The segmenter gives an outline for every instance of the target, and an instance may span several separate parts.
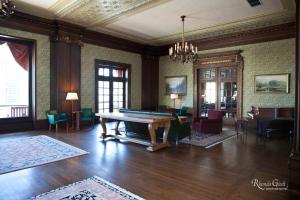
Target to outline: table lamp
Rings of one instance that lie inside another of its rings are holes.
[[[178,100],[179,95],[177,94],[170,94],[170,98],[173,99],[174,103],[174,109],[175,107],[175,102],[177,98]]]
[[[78,96],[76,92],[68,92],[66,97],[66,101],[67,100],[71,101],[72,107],[72,114],[73,112],[73,102],[74,100],[78,100]]]

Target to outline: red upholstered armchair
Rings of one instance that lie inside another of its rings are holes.
[[[192,130],[197,132],[204,133],[214,133],[218,134],[222,132],[223,120],[224,112],[222,111],[216,111],[210,110],[212,111],[208,111],[208,117],[206,117],[194,118],[192,126]]]

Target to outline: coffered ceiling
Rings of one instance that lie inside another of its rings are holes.
[[[198,39],[212,36],[257,28],[295,21],[295,4],[294,0],[261,0],[262,6],[251,7],[246,0],[15,0],[16,8],[19,11],[51,19],[57,19],[61,20],[82,26],[90,30],[106,33],[123,38],[147,44],[159,45],[172,42],[180,38],[182,29],[180,15],[187,15],[185,26],[186,34],[187,39]]]

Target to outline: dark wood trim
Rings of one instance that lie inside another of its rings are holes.
[[[142,79],[142,83],[141,102],[141,106],[143,110],[156,110],[157,106],[158,106],[159,94],[159,58],[160,57],[149,54],[142,54],[142,74],[141,72]]]
[[[0,132],[4,132],[7,131],[11,132],[14,131],[29,130],[33,130],[33,122],[36,116],[36,110],[35,106],[36,98],[35,91],[36,93],[36,72],[35,74],[36,66],[35,67],[36,59],[36,40],[17,37],[5,35],[0,35],[0,40],[8,42],[16,43],[28,46],[30,48],[29,57],[28,79],[29,85],[28,83],[29,89],[29,100],[28,117],[8,118],[4,118],[0,119]]]
[[[193,63],[193,75],[194,79],[193,90],[193,116],[196,117],[200,117],[198,116],[199,110],[199,96],[200,80],[198,76],[198,71],[202,68],[209,68],[216,67],[214,68],[227,67],[236,67],[238,75],[237,79],[238,93],[237,116],[237,117],[241,117],[242,115],[243,103],[242,93],[243,83],[242,84],[243,78],[243,58],[240,53],[243,51],[238,50],[236,51],[230,51],[224,52],[199,55],[198,59]]]
[[[11,16],[9,18],[3,19],[0,18],[0,26],[16,29],[29,32],[41,34],[48,35],[50,36],[55,34],[56,29],[55,25],[54,20],[51,20],[35,16],[17,11],[15,11],[15,13]]]
[[[46,119],[42,119],[38,120],[35,120],[34,123],[34,129],[37,130],[48,130],[48,120]]]
[[[81,67],[81,47],[76,44],[57,41],[51,41],[50,44],[50,110],[56,110],[59,112],[66,112],[71,116],[72,105],[70,101],[66,101],[66,96],[68,92],[78,92],[79,100],[73,102],[73,106],[74,110],[80,110],[80,85],[81,81],[80,77]]]
[[[123,39],[97,32],[89,30],[85,30],[84,32],[83,30],[83,42],[95,45],[102,46],[110,48],[115,49],[137,53],[142,54],[144,50],[144,45],[138,43]]]
[[[290,22],[292,23],[287,23],[273,26],[255,29],[234,33],[226,34],[218,36],[189,41],[198,46],[198,50],[204,50],[220,48],[227,47],[243,45],[250,44],[265,42],[284,39],[293,38],[295,37],[296,27],[296,22]],[[157,51],[159,56],[163,56],[168,55],[168,50],[171,44],[167,44],[169,45],[160,46]]]
[[[128,74],[127,81],[128,89],[127,93],[128,97],[127,98],[127,102],[128,108],[131,108],[131,64],[116,62],[105,60],[95,59],[95,112],[98,112],[98,85],[97,83],[99,79],[98,72],[98,65],[101,64],[108,65],[114,68],[118,68],[123,69],[126,71],[126,69]],[[111,91],[113,90],[112,86],[110,86],[111,88],[110,95],[111,95],[110,99],[112,99],[113,92]],[[107,80],[110,81],[113,79],[117,79],[118,78],[108,77]],[[126,98],[124,95],[123,103],[125,106],[126,102]],[[119,79],[122,80],[124,80],[124,78]],[[110,102],[111,105],[114,102]],[[126,94],[126,92],[124,91],[125,93],[122,94]],[[109,106],[112,107],[112,105]],[[125,90],[125,86],[124,89]]]

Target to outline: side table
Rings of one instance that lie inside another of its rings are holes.
[[[75,125],[76,126],[76,130],[80,130],[80,119],[81,111],[73,111],[72,114],[72,129],[75,129]],[[75,120],[74,118],[75,116]]]
[[[238,137],[239,134],[239,130],[240,131],[247,136],[247,131],[248,119],[246,118],[236,118],[235,121],[235,129]]]

